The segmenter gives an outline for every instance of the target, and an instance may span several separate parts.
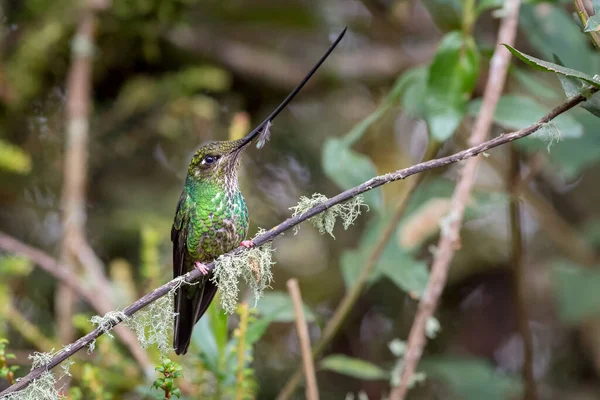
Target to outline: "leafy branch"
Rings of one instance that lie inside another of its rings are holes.
[[[6,349],[8,342],[5,338],[0,338],[0,378],[6,379],[11,385],[15,383],[14,373],[19,367],[15,365],[9,367],[7,360],[15,358],[14,354],[10,353],[6,353]]]
[[[163,391],[164,395],[157,396],[157,399],[170,399],[174,396],[178,398],[181,396],[181,391],[175,384],[175,379],[180,378],[182,375],[181,371],[182,367],[177,363],[168,359],[164,359],[160,365],[155,368],[162,376],[156,379],[153,384],[153,387]]]
[[[301,214],[288,219],[253,240],[256,246],[260,246],[269,242],[291,228],[335,206],[373,189],[432,169],[441,167],[474,157],[491,149],[511,142],[533,134],[542,128],[556,117],[586,101],[586,97],[582,95],[577,95],[556,107],[538,121],[524,129],[501,135],[485,142],[454,154],[424,162],[380,176],[374,177],[361,184],[318,204]],[[35,368],[27,375],[1,393],[0,397],[23,389],[44,373],[58,365],[95,340],[106,332],[106,327],[96,329],[69,345],[59,352],[46,364]],[[184,281],[190,283],[197,281],[201,276],[200,271],[194,270],[181,277],[177,278],[155,289],[121,311],[123,316],[130,317],[148,305],[168,294],[171,290]],[[122,322],[120,317],[110,322],[110,329]],[[241,254],[246,249],[238,248],[228,254]],[[599,89],[595,87],[590,87],[587,92],[594,95]],[[211,271],[214,267],[215,263],[211,262],[207,266]]]

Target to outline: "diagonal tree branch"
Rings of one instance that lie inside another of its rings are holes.
[[[346,201],[368,191],[386,184],[407,178],[407,177],[474,157],[491,149],[530,135],[537,131],[550,121],[586,100],[585,96],[579,95],[568,100],[555,108],[534,124],[522,130],[504,134],[485,142],[448,156],[424,162],[380,176],[372,178],[362,184],[341,193],[313,207],[304,213],[288,219],[261,235],[252,240],[257,247],[271,241],[286,231],[335,205]],[[105,333],[106,329],[98,328],[68,346],[51,360],[48,364],[34,369],[27,375],[1,393],[0,397],[23,389],[45,372],[53,368]],[[171,290],[179,285],[182,278],[176,278],[147,294],[123,310],[125,316],[130,317],[149,304],[168,294]],[[191,283],[197,281],[201,276],[201,272],[195,269],[184,276],[185,281]],[[238,248],[229,254],[239,254],[244,251],[244,248]],[[593,87],[588,89],[590,94],[596,93],[598,89]],[[207,264],[209,270],[214,269],[214,262]],[[111,322],[112,328],[123,320]]]
[[[461,172],[451,203],[450,213],[447,218],[447,225],[442,230],[432,265],[429,280],[424,293],[419,303],[418,309],[408,339],[404,368],[399,372],[400,376],[399,385],[392,390],[389,400],[403,400],[407,394],[413,374],[420,359],[427,341],[426,334],[426,323],[433,315],[445,286],[450,265],[456,251],[460,246],[460,230],[466,207],[469,201],[472,188],[474,184],[479,158],[471,158],[466,164]],[[498,36],[498,44],[490,63],[490,67],[481,110],[475,122],[469,144],[476,147],[491,141],[485,142],[493,123],[494,112],[503,90],[510,63],[511,55],[505,47],[500,45],[504,43],[512,45],[516,37],[520,4],[520,0],[507,0],[504,5],[505,16],[500,25]]]

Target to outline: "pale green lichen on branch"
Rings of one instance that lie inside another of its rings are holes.
[[[69,369],[74,362],[71,360],[66,360],[61,366],[62,370],[62,374],[57,378],[54,374],[49,371],[42,373],[39,378],[33,380],[29,386],[22,390],[3,397],[0,400],[54,400],[67,399],[61,394],[62,388],[56,385],[59,380],[66,376],[71,376]],[[68,351],[71,345],[69,345],[56,352],[53,350],[46,353],[36,352],[28,357],[32,362],[32,370],[36,368],[45,366],[58,354],[63,351]]]
[[[252,290],[256,301],[262,297],[265,289],[268,288],[273,278],[271,268],[274,263],[272,260],[272,255],[275,250],[270,242],[261,246],[252,248],[239,254],[226,254],[221,256],[215,260],[215,267],[213,271],[212,281],[217,285],[221,293],[221,304],[223,309],[228,313],[233,314],[237,308],[237,304],[239,291],[239,279],[242,277]],[[261,228],[255,236],[255,238],[266,232]]]
[[[90,320],[91,323],[101,329],[103,333],[112,338],[114,337],[110,332],[120,321],[126,321],[130,318],[123,312],[118,310],[114,310],[107,313],[103,317],[97,316],[93,316]]]
[[[18,392],[12,393],[2,398],[1,400],[53,400],[66,399],[55,387],[57,379],[50,371],[43,373],[40,377],[36,379],[26,388]]]
[[[333,232],[334,227],[338,217],[341,218],[344,229],[348,229],[361,214],[363,205],[369,212],[369,208],[361,195],[359,195],[343,203],[334,205],[322,212],[309,219],[310,222],[318,229],[321,234],[327,233],[335,239]],[[292,218],[303,214],[314,207],[327,201],[327,197],[318,193],[314,193],[311,198],[302,196],[296,206],[290,207],[293,212]],[[295,225],[293,233],[298,234],[299,227]]]
[[[175,291],[183,284],[190,284],[185,281],[185,277],[181,275],[167,294],[137,313],[133,317],[129,317],[121,311],[117,310],[109,312],[102,317],[98,316],[92,317],[90,321],[102,330],[107,335],[112,338],[110,331],[122,320],[128,327],[133,330],[142,348],[147,348],[153,345],[156,345],[161,355],[165,356],[172,348],[170,341],[170,337],[173,325],[173,321],[175,314],[173,307]],[[93,351],[93,341],[90,345],[90,350]]]
[[[129,319],[125,324],[132,329],[136,335],[139,342],[144,349],[149,347],[155,344],[161,355],[165,356],[168,352],[172,350],[170,339],[175,313],[173,309],[174,298],[174,294],[171,290],[167,295],[148,305],[148,307],[137,313],[134,318]]]

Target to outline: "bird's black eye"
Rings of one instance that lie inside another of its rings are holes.
[[[210,155],[206,155],[208,156],[205,156],[202,162],[202,163],[206,165],[210,165],[214,163],[218,158],[217,156]]]

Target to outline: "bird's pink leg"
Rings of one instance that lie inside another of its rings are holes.
[[[245,240],[240,243],[240,246],[242,246],[246,248],[250,248],[255,246],[255,245],[252,240]]]
[[[210,272],[206,265],[198,261],[195,262],[195,267],[199,270],[202,275],[206,275]]]

